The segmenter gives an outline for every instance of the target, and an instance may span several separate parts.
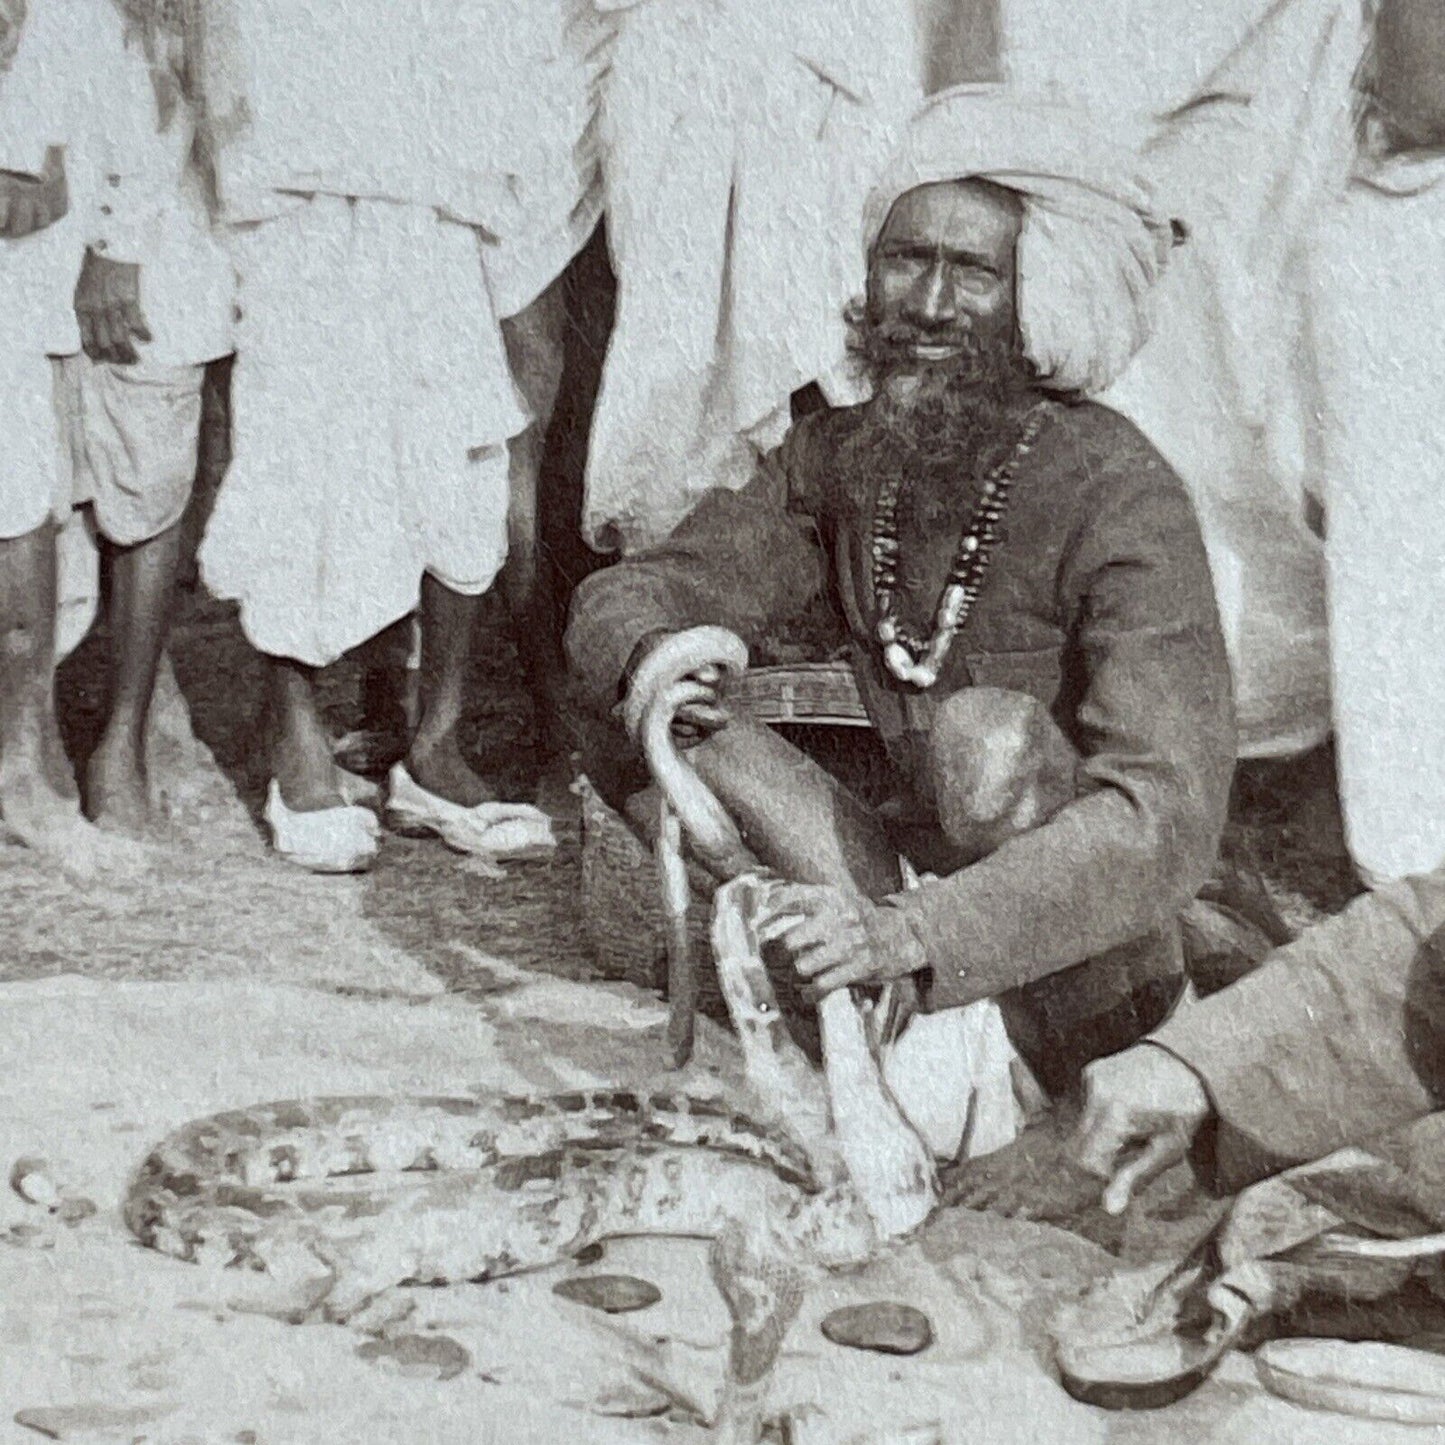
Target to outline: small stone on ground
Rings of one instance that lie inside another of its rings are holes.
[[[840,1308],[827,1315],[821,1323],[822,1334],[832,1342],[845,1347],[897,1355],[914,1355],[927,1348],[933,1342],[933,1331],[928,1317],[914,1307],[894,1302],[873,1302]]]
[[[561,1280],[553,1288],[553,1292],[563,1298],[611,1314],[629,1313],[647,1308],[659,1302],[662,1296],[655,1285],[634,1276],[600,1274]]]

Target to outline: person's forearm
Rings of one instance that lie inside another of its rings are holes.
[[[649,552],[595,572],[577,588],[565,641],[568,662],[595,706],[611,707],[642,642],[649,636],[707,624],[729,629],[750,643],[773,620],[799,612],[821,585],[820,561],[817,550],[781,506],[776,482],[764,473],[743,491],[710,493],[667,542]]]
[[[906,914],[922,944],[933,974],[928,1003],[935,1009],[959,1006],[1004,992],[1079,963],[1148,931],[1179,911],[1202,882],[1208,867],[1207,845],[1187,843],[1185,825],[1171,826],[1120,792],[1106,789],[1076,800],[1041,827],[1009,841],[976,864],[889,900]]]
[[[1238,984],[1182,1010],[1150,1037],[1186,1063],[1203,1079],[1218,1118],[1217,1163],[1221,1185],[1232,1190],[1275,1168],[1309,1159],[1409,1121],[1440,1106],[1445,1086],[1445,875],[1401,882],[1357,899],[1347,910],[1310,930]]]

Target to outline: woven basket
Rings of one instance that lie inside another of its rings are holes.
[[[659,877],[651,849],[620,814],[610,807],[584,775],[574,784],[582,806],[581,884],[584,925],[596,968],[603,977],[661,991],[666,983],[666,928]],[[704,879],[695,875],[689,922],[696,957],[701,963],[710,957],[710,891]]]
[[[582,901],[586,932],[596,969],[601,976],[665,993],[667,972],[665,920],[656,865],[649,846],[619,813],[606,803],[584,775],[574,785],[582,803]],[[693,894],[688,919],[694,959],[698,970],[699,1010],[719,1021],[728,1015],[711,956],[711,881],[700,869],[689,863]],[[791,969],[768,967],[786,1026],[796,1041],[812,1058],[820,1057],[815,1009],[804,1002]]]

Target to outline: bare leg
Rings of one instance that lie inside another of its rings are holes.
[[[130,547],[112,549],[111,642],[111,689],[109,722],[87,769],[87,811],[98,823],[132,834],[143,834],[151,822],[145,755],[146,726],[174,593],[182,536],[180,523],[153,538]]]
[[[522,313],[503,322],[502,327],[511,371],[533,417],[532,426],[510,444],[509,495],[509,524],[511,547],[503,581],[512,614],[526,626],[535,612],[536,593],[539,579],[538,530],[538,484],[546,432],[555,406],[563,370],[565,313],[562,282],[560,276]]]
[[[471,648],[482,604],[481,597],[460,595],[428,575],[422,584],[421,718],[407,758],[407,769],[420,786],[454,803],[469,807],[495,799],[494,792],[463,758],[459,737]],[[560,283],[554,283],[530,308],[503,325],[512,371],[534,415],[533,425],[510,445],[509,522],[513,545],[504,580],[513,614],[522,624],[523,638],[530,639],[538,633],[537,487],[546,425],[555,401],[561,366],[562,320]],[[524,642],[524,661],[535,674],[539,664]]]
[[[791,882],[842,885],[876,899],[897,891],[902,884],[896,852],[879,820],[820,766],[766,726],[738,719],[688,753],[689,759],[738,824],[746,844],[763,863]]]
[[[468,808],[494,799],[494,793],[462,756],[459,734],[471,648],[483,598],[458,594],[428,575],[422,585],[422,716],[407,759],[407,769],[422,788]]]
[[[271,658],[270,663],[270,688],[271,770],[287,807],[298,812],[319,811],[344,805],[338,773],[333,760],[331,740],[317,706],[315,691],[316,669],[286,658]]]
[[[563,373],[566,314],[562,281],[560,277],[521,314],[502,323],[511,371],[532,415],[532,425],[509,445],[509,558],[501,579],[514,627],[520,661],[529,681],[541,733],[551,731],[551,685],[562,669],[558,624],[542,550],[539,512],[542,464],[548,428],[554,411]]]
[[[81,816],[75,783],[58,733],[54,709],[54,636],[57,579],[54,528],[48,524],[22,537],[0,540],[0,816],[8,833],[79,878],[93,877],[97,872],[138,866],[144,857],[120,841],[108,839]]]

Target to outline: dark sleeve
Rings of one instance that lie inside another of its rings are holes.
[[[1224,821],[1235,751],[1231,681],[1208,565],[1194,512],[1181,483],[1138,433],[1117,418],[1104,435],[1112,444],[1081,451],[1060,485],[1072,487],[1081,516],[1061,566],[1061,598],[1073,615],[1072,647],[1082,682],[1074,729],[1081,756],[1080,795],[1042,826],[1007,842],[978,863],[891,901],[908,914],[934,972],[930,1003],[935,1008],[964,1004],[1052,974],[1141,935],[1175,916],[1208,877]]]
[[[1445,1104],[1445,870],[1424,877],[1396,882],[1358,898],[1341,913],[1312,928],[1242,981],[1182,1010],[1149,1038],[1194,1068],[1206,1086],[1216,1113],[1215,1167],[1220,1187],[1232,1192],[1255,1179],[1407,1124]]]
[[[565,642],[568,664],[590,702],[604,709],[616,703],[626,667],[639,643],[650,634],[716,624],[736,632],[752,648],[772,625],[801,613],[824,583],[823,561],[812,519],[804,510],[810,499],[801,482],[808,472],[807,455],[796,431],[780,449],[762,461],[752,481],[738,492],[721,490],[710,493],[664,543],[594,573],[582,583],[574,597]]]

